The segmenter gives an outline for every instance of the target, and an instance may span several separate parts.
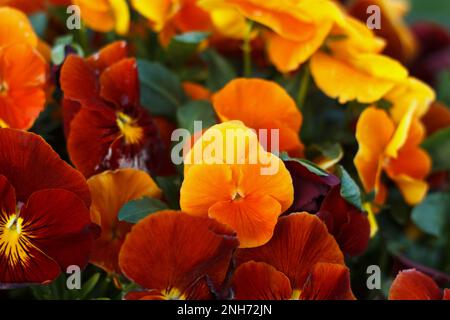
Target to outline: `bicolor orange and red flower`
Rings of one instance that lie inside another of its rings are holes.
[[[180,194],[180,205],[182,210],[191,215],[209,217],[214,219],[236,231],[241,247],[254,247],[266,243],[271,237],[279,216],[291,206],[293,199],[292,179],[282,161],[274,155],[265,151],[259,144],[255,133],[240,122],[231,121],[214,126],[207,130],[196,142],[185,158],[185,175]]]
[[[227,278],[232,256],[239,243],[233,233],[227,228],[211,219],[199,217],[194,217],[178,211],[160,211],[149,216],[136,224],[126,238],[121,251],[119,260],[122,271],[129,279],[138,284],[145,290],[138,292],[131,292],[127,294],[126,299],[168,300],[199,300],[224,297]]]
[[[277,150],[272,150],[272,143],[277,141],[279,151],[285,151],[295,155],[302,155],[304,147],[299,137],[300,130],[303,120],[302,115],[295,102],[284,89],[275,82],[259,79],[246,79],[242,78],[233,80],[213,96],[213,105],[215,110],[221,121],[240,120],[248,127],[256,130],[267,129],[267,140],[259,142],[265,146],[266,150],[276,152]],[[271,138],[274,130],[279,130],[279,137],[274,141]]]
[[[88,186],[82,175],[63,161],[42,138],[34,134],[11,129],[0,129],[0,144],[2,148],[0,155],[0,260],[1,264],[0,275],[0,288],[21,286],[33,283],[47,283],[54,280],[72,264],[83,268],[88,262],[93,241],[98,233],[98,227],[91,222],[88,209],[91,202]]]
[[[395,183],[400,190],[406,202],[411,205],[419,204],[426,195],[428,186],[425,180],[431,169],[431,158],[420,146],[425,136],[425,130],[423,126],[414,116],[414,108],[408,111],[397,126],[384,110],[371,107],[362,112],[357,124],[356,135],[359,145],[359,149],[354,162],[366,192],[375,192],[376,197],[375,202],[383,205],[387,195],[387,188],[383,180],[384,173]]]
[[[329,234],[325,225],[319,218],[305,212],[303,213],[296,213],[280,218],[275,230],[273,238],[266,244],[260,247],[248,249],[239,249],[236,256],[238,266],[233,276],[232,287],[236,299],[254,300],[259,299],[275,299],[279,300],[290,299],[315,300],[351,300],[355,299],[350,286],[349,272],[344,263],[344,258],[334,238]]]
[[[396,277],[390,289],[389,296],[389,300],[450,300],[450,289],[441,290],[433,279],[427,275],[414,269],[409,269],[400,272]]]
[[[84,23],[90,28],[96,31],[103,32],[107,32],[114,31],[122,36],[127,33],[129,29],[130,19],[130,11],[126,0],[99,0],[95,1],[85,0],[72,0],[72,3],[80,7],[81,17]]]
[[[47,78],[47,65],[45,61],[36,49],[38,40],[26,15],[20,11],[7,7],[0,7],[0,127],[8,127],[25,130],[30,128],[40,113],[44,108],[46,98],[45,95],[45,86]]]
[[[121,247],[126,236],[130,230],[132,225],[130,223],[119,221],[118,216],[120,209],[127,203],[132,200],[136,200],[145,197],[159,198],[161,195],[161,191],[151,177],[145,172],[134,169],[121,169],[114,171],[107,171],[92,177],[87,181],[92,196],[91,217],[92,221],[102,227],[102,234],[94,243],[92,252],[90,262],[98,266],[109,273],[116,274],[120,274],[120,269],[118,265],[118,258]]]
[[[122,42],[116,42],[105,48],[97,54],[85,59],[72,55],[67,58],[61,70],[61,86],[64,93],[66,131],[68,135],[68,149],[70,157],[75,166],[87,177],[105,170],[129,167],[142,169],[162,174],[171,170],[166,147],[162,141],[157,127],[147,111],[140,104],[139,84],[135,59],[126,58],[126,44]]]

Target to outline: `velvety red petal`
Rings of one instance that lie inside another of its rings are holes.
[[[5,176],[0,175],[0,214],[3,213],[14,213],[16,210],[16,198],[15,191],[14,189]]]
[[[131,280],[147,289],[154,289],[162,292],[186,296],[186,292],[198,281],[206,276],[214,289],[218,290],[222,285],[226,277],[233,251],[237,248],[238,242],[235,236],[231,235],[229,230],[210,219],[191,216],[181,212],[169,211],[163,211],[149,216],[135,225],[127,237],[122,247],[119,258],[119,264],[124,274]]]
[[[400,272],[397,276],[392,284],[389,295],[389,300],[438,300],[442,299],[442,292],[432,278],[414,269],[409,269]]]
[[[445,289],[444,291],[444,295],[443,300],[450,300],[450,289]]]
[[[235,299],[240,300],[286,300],[291,298],[292,294],[292,290],[289,279],[281,272],[266,263],[250,261],[239,266],[233,276],[232,283]]]
[[[98,95],[99,87],[95,71],[89,64],[85,62],[83,58],[73,55],[69,55],[65,61],[61,69],[60,80],[60,85],[66,99],[70,99],[79,102],[95,100]]]
[[[343,265],[326,263],[319,263],[316,264],[305,285],[302,291],[300,298],[304,300],[356,300],[352,292],[350,284],[350,274],[348,268]]]
[[[28,202],[21,210],[20,216],[23,220],[23,227],[24,231],[30,234],[32,244],[38,248],[49,257],[58,263],[63,270],[72,265],[76,265],[83,269],[87,264],[92,247],[93,241],[98,235],[99,231],[98,227],[91,222],[89,210],[80,198],[75,193],[60,189],[38,191],[32,194]]]
[[[273,266],[288,277],[294,290],[301,290],[307,278],[317,263],[322,262],[344,264],[344,260],[343,255],[332,235],[328,233],[326,225],[316,216],[306,213],[294,213],[279,219],[272,238],[268,243],[260,247],[245,249],[239,249],[237,253],[237,259],[238,265],[251,260],[259,262],[264,262]]]
[[[105,69],[101,75],[100,80],[100,93],[101,97],[116,105],[119,110],[130,106],[135,106],[139,104],[139,87],[136,60],[131,58],[122,60]]]
[[[68,138],[70,131],[71,123],[72,121],[80,110],[81,108],[81,104],[75,101],[63,98],[62,101],[62,111],[64,128],[64,132],[66,139]]]
[[[83,176],[61,159],[57,153],[39,136],[35,134],[11,129],[0,129],[0,144],[2,147],[0,154],[0,175],[4,175],[15,189],[18,202],[25,203],[32,193],[45,189],[62,189],[70,191],[74,193],[82,199],[88,208],[91,202],[89,190],[86,182]]]
[[[108,45],[103,48],[97,53],[93,55],[86,59],[86,62],[100,73],[102,71],[113,64],[121,60],[126,58],[128,50],[127,45],[125,41],[117,41]]]

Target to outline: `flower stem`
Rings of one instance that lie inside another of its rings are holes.
[[[299,108],[303,110],[304,106],[309,88],[310,84],[310,70],[308,65],[304,65],[302,72],[300,81],[300,85],[297,98],[297,103]]]
[[[253,21],[249,21],[247,25],[247,29],[246,32],[242,49],[243,51],[244,74],[244,77],[250,77],[252,73],[252,69],[251,52],[252,51],[251,44],[251,36],[253,25]]]

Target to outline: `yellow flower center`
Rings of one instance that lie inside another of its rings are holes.
[[[138,144],[142,139],[144,135],[143,128],[137,125],[137,121],[129,116],[121,112],[118,112],[116,121],[121,133],[125,140],[125,144]]]
[[[172,289],[167,289],[161,294],[163,295],[165,300],[186,300],[186,297],[179,289],[175,288],[170,288]]]
[[[6,95],[9,89],[9,87],[6,81],[0,81],[0,95]]]
[[[7,260],[10,265],[15,266],[20,262],[25,263],[29,258],[29,252],[26,250],[33,245],[29,242],[29,238],[23,227],[23,219],[14,214],[8,218],[4,215],[0,216],[0,254],[8,258]]]
[[[0,128],[8,128],[9,127],[7,123],[3,120],[0,118]]]
[[[292,292],[292,295],[290,300],[299,300],[301,295],[302,291],[298,289],[294,289]]]
[[[234,201],[238,201],[244,198],[245,197],[244,192],[238,189],[237,189],[233,195],[232,196],[232,200]]]

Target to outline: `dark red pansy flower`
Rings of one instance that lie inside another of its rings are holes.
[[[75,166],[87,177],[109,169],[128,168],[136,168],[160,175],[171,173],[172,167],[169,160],[168,145],[163,143],[157,126],[149,114],[140,104],[139,84],[136,61],[131,58],[126,58],[126,46],[124,42],[116,42],[106,47],[97,54],[85,59],[72,55],[67,58],[61,70],[61,87],[64,93],[64,107],[65,129],[67,135],[69,155]]]
[[[340,194],[340,185],[339,185],[332,188],[325,198],[317,215],[325,222],[329,231],[335,238],[343,252],[351,256],[356,256],[362,254],[367,248],[370,237],[370,224],[366,214],[346,201]]]
[[[296,160],[288,160],[284,162],[292,177],[294,189],[294,202],[288,212],[300,212],[304,211],[315,214],[319,211],[323,200],[330,190],[333,187],[339,184],[340,182],[339,178],[331,174],[324,176],[320,176],[312,172]]]
[[[34,134],[11,129],[0,129],[0,216],[0,288],[9,288],[34,283],[46,283],[53,280],[70,265],[76,265],[83,269],[88,262],[93,240],[98,234],[98,227],[90,221],[89,207],[91,202],[88,186],[83,176],[63,161],[42,138]]]
[[[265,245],[254,248],[238,249],[236,257],[237,267],[232,279],[232,287],[236,300],[257,300],[261,299],[280,300],[294,299],[309,300],[355,300],[350,285],[350,276],[348,268],[344,265],[344,257],[335,239],[329,233],[323,222],[318,217],[305,213],[296,213],[280,218],[271,240]]]
[[[335,237],[342,251],[351,256],[361,255],[367,247],[370,236],[370,226],[368,218],[366,214],[345,200],[340,193],[340,182],[339,178],[331,174],[320,176],[312,172],[306,167],[297,161],[293,160],[287,160],[285,164],[292,176],[294,188],[294,202],[288,212],[298,212],[305,211],[312,214],[317,214],[326,224],[330,233]]]
[[[131,300],[200,300],[221,297],[224,291],[232,256],[239,245],[236,235],[229,229],[214,220],[207,218],[191,216],[183,212],[171,211],[160,211],[149,216],[136,224],[126,238],[119,255],[119,265],[125,276],[145,289],[144,291],[128,293],[125,298]]]
[[[389,295],[389,300],[450,300],[450,289],[441,290],[433,279],[427,275],[414,269],[410,269],[399,272],[392,284]]]

